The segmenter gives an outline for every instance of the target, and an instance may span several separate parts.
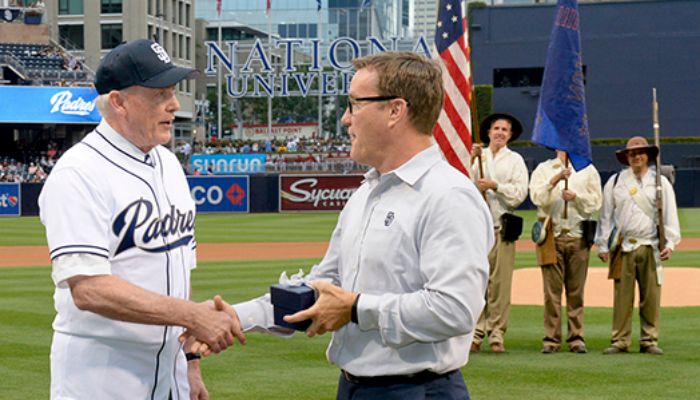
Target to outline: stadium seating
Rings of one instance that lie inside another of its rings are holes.
[[[52,85],[60,85],[69,82],[72,84],[89,84],[92,78],[88,72],[81,70],[77,70],[69,71],[66,66],[68,55],[62,50],[51,45],[26,43],[0,43],[0,68],[3,62],[21,70],[24,75],[25,80],[24,84]],[[9,58],[3,58],[2,55],[9,55]]]

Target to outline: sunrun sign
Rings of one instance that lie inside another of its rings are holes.
[[[322,65],[321,39],[276,39],[273,43],[274,47],[283,49],[283,61],[277,73],[272,65],[268,47],[257,37],[243,64],[238,63],[237,56],[239,49],[238,41],[223,41],[224,50],[214,41],[204,41],[207,51],[207,68],[204,73],[214,77],[218,72],[217,68],[222,67],[225,78],[226,93],[232,98],[250,97],[301,96],[305,97],[312,93],[317,96],[319,85],[322,95],[347,95],[350,80],[354,72],[351,61],[341,61],[339,53],[350,54],[351,59],[363,56],[359,40],[347,37],[341,37],[332,41],[328,47],[325,59],[329,65]],[[375,37],[368,37],[366,54],[373,54],[385,51],[397,51],[399,42],[399,37],[392,37],[388,46]],[[310,51],[312,61],[306,73],[298,70],[299,65],[294,60],[294,50],[305,46]],[[431,58],[430,51],[425,39],[421,35],[414,44],[413,51]],[[332,67],[331,72],[323,67]],[[312,88],[318,89],[312,92]]]

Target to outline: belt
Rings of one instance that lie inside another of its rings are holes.
[[[340,370],[346,381],[355,384],[371,386],[386,386],[398,384],[423,384],[447,376],[459,370],[455,370],[440,374],[428,370],[424,370],[416,373],[404,375],[390,375],[366,377],[364,376],[355,376],[344,370]]]

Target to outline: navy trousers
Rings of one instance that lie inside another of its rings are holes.
[[[336,400],[454,400],[469,400],[470,398],[466,385],[460,370],[456,370],[451,373],[425,383],[408,383],[396,384],[385,386],[365,385],[349,382],[341,371]]]

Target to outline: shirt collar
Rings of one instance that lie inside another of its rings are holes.
[[[128,140],[118,132],[103,118],[95,130],[100,134],[112,145],[118,150],[130,157],[140,162],[153,166],[155,165],[155,157],[151,154],[153,150],[147,153],[145,153]]]
[[[492,153],[490,148],[488,148],[490,154],[492,159],[501,158],[506,156],[512,151],[506,146],[505,146],[499,150],[494,157],[493,153]]]
[[[433,144],[415,155],[410,159],[396,169],[385,174],[389,175],[393,174],[406,183],[412,186],[427,172],[429,168],[442,159],[437,144]],[[377,169],[373,168],[364,175],[366,180],[371,181],[379,179],[380,175]]]

